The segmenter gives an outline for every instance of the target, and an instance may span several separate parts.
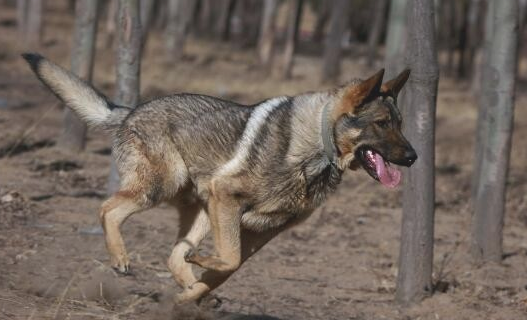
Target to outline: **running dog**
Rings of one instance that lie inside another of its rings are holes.
[[[37,54],[22,54],[39,79],[86,123],[113,133],[114,141],[112,150],[120,173],[120,190],[103,203],[99,213],[112,266],[123,274],[129,271],[129,260],[120,231],[121,224],[131,215],[165,202],[175,205],[180,215],[179,239],[168,261],[168,266],[183,291],[176,298],[177,302],[198,301],[225,281],[247,259],[279,233],[306,219],[337,187],[345,170],[362,168],[373,178],[389,188],[397,186],[402,176],[394,165],[411,166],[417,159],[416,153],[401,131],[402,118],[397,106],[397,95],[409,77],[410,71],[406,70],[393,79],[383,84],[383,69],[366,80],[355,80],[333,90],[272,98],[250,106],[203,95],[177,94],[160,98],[134,106],[120,106],[113,103],[75,75]],[[215,255],[199,255],[197,249],[200,243],[212,231]],[[192,264],[207,269],[198,278],[192,271]]]

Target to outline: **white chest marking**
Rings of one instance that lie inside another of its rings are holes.
[[[281,104],[286,101],[287,97],[278,97],[266,101],[256,106],[246,124],[245,129],[241,138],[238,142],[237,148],[233,158],[220,168],[218,172],[221,175],[232,173],[234,173],[243,165],[249,154],[250,149],[260,129],[265,122],[269,114],[277,107]]]

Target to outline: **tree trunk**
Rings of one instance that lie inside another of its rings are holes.
[[[238,8],[239,16],[241,20],[241,36],[239,44],[242,48],[246,48],[255,46],[257,44],[260,25],[261,17],[262,2],[257,0],[243,0],[237,2],[239,7]],[[291,0],[296,1],[298,0]]]
[[[170,60],[178,60],[182,58],[184,51],[184,47],[188,31],[189,24],[192,18],[192,14],[195,4],[195,0],[169,0],[168,7],[168,22],[166,30],[166,38],[167,50]]]
[[[448,48],[447,63],[446,69],[447,73],[452,74],[454,69],[455,61],[456,42],[457,34],[457,29],[456,6],[456,0],[445,0],[446,7],[446,25],[448,28],[447,44]]]
[[[117,11],[118,4],[118,0],[108,0],[107,6],[106,29],[105,40],[104,42],[106,47],[108,48],[112,47],[114,41],[116,29]]]
[[[290,4],[288,18],[287,27],[286,40],[283,58],[282,72],[282,76],[284,79],[288,79],[292,77],[293,61],[296,44],[298,36],[303,4],[303,0],[292,0]]]
[[[25,33],[25,41],[27,48],[34,50],[40,46],[42,35],[42,18],[43,0],[29,0],[27,10],[27,23],[24,29]]]
[[[141,52],[143,52],[145,46],[147,41],[152,17],[153,15],[155,0],[140,0],[140,13],[141,35]]]
[[[219,16],[216,22],[216,28],[215,26],[216,33],[216,37],[220,39],[221,41],[225,41],[229,40],[230,32],[230,24],[232,15],[236,4],[236,0],[217,0],[220,1],[219,8]]]
[[[98,12],[99,0],[77,0],[75,7],[75,16],[74,41],[72,49],[71,68],[72,72],[88,82],[91,82],[92,76],[98,17]],[[85,147],[87,127],[85,123],[70,109],[66,108],[64,112],[64,119],[63,123],[64,129],[58,140],[58,144],[60,147],[74,151],[82,151]]]
[[[392,0],[390,3],[390,7],[387,30],[386,42],[385,65],[386,67],[385,78],[390,79],[395,77],[404,67],[404,52],[406,45],[406,39],[407,37],[406,32],[407,0]]]
[[[472,199],[474,206],[477,201],[476,197],[480,179],[484,145],[486,140],[487,132],[487,116],[490,102],[481,91],[491,85],[487,83],[491,80],[491,76],[490,69],[488,68],[490,56],[489,57],[493,44],[493,35],[494,25],[493,21],[495,1],[488,1],[485,22],[485,31],[483,49],[480,65],[479,66],[478,87],[475,92],[476,97],[478,97],[478,114],[476,128],[475,150],[474,155],[474,162],[471,185],[471,191]]]
[[[482,17],[483,1],[481,0],[469,0],[470,4],[468,16],[468,48],[465,60],[467,62],[466,69],[467,76],[473,79],[474,77],[474,68],[476,64],[477,60],[476,54],[482,35],[481,28],[482,30],[481,17]]]
[[[434,10],[433,0],[410,0],[408,10],[408,47],[406,51],[406,61],[412,72],[410,80],[403,99],[403,118],[405,122],[405,135],[412,144],[419,156],[418,160],[406,173],[403,194],[403,213],[400,250],[396,294],[396,299],[399,303],[406,304],[420,301],[432,293],[433,244],[434,236],[434,203],[435,199],[434,156],[435,121],[437,91],[439,74],[436,48]]]
[[[18,0],[17,3],[17,26],[20,38],[24,40],[26,36],[27,18],[28,20],[27,14],[28,16],[28,6],[29,0]]]
[[[369,67],[373,67],[374,62],[377,56],[378,45],[385,26],[384,22],[386,18],[386,10],[388,6],[388,0],[376,0],[373,7],[373,26],[369,33],[368,37],[367,50],[367,63]]]
[[[458,79],[466,78],[467,74],[467,67],[466,54],[469,24],[469,13],[470,5],[469,0],[463,0],[458,3],[461,18],[461,24],[458,33],[458,62],[457,71],[456,75]]]
[[[502,260],[502,234],[505,206],[506,183],[509,163],[513,125],[515,84],[516,80],[519,10],[518,1],[496,1],[494,3],[492,43],[487,54],[489,58],[486,64],[488,80],[484,81],[482,91],[484,99],[488,100],[487,126],[482,151],[481,171],[476,196],[475,210],[472,221],[472,232],[471,251],[473,258],[477,261],[491,261],[498,262]]]
[[[319,42],[323,39],[324,35],[324,31],[328,21],[330,14],[332,6],[332,0],[327,0],[323,1],[320,1],[315,25],[313,33],[313,42]]]
[[[260,34],[258,44],[258,54],[261,65],[266,67],[270,66],[271,61],[274,49],[276,27],[275,23],[276,19],[279,0],[268,0],[264,2],[264,7],[261,24],[260,30]]]
[[[140,81],[140,62],[141,30],[139,12],[139,0],[119,0],[118,5],[117,37],[118,43],[117,55],[116,86],[116,90],[115,103],[119,105],[134,107],[138,104],[139,99]],[[108,185],[108,193],[112,194],[119,189],[119,177],[115,161],[112,161],[111,170]]]
[[[348,22],[351,3],[349,0],[334,0],[332,3],[331,13],[329,25],[329,30],[326,36],[323,59],[322,80],[324,82],[334,82],[338,81],[340,70],[341,48],[342,39],[348,25]]]

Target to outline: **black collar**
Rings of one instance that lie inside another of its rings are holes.
[[[330,117],[330,113],[331,109],[330,104],[328,101],[324,107],[322,112],[321,121],[321,132],[324,151],[325,155],[332,166],[336,166],[337,162],[337,149],[335,145],[333,128]]]

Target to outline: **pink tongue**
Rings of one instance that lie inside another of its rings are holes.
[[[401,172],[395,168],[390,166],[386,166],[384,160],[380,154],[375,153],[375,158],[376,172],[378,177],[380,181],[384,186],[392,188],[396,187],[399,183],[401,179]]]

